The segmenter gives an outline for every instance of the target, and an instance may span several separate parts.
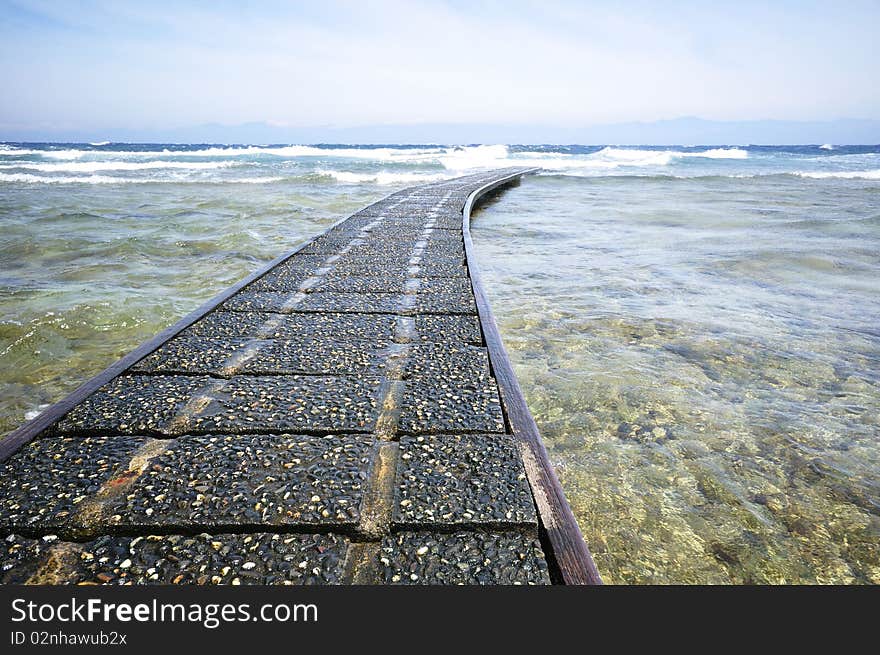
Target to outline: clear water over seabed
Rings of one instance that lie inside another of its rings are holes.
[[[401,187],[487,168],[515,165],[540,166],[543,171],[480,210],[472,224],[478,258],[502,335],[572,506],[604,576],[609,582],[880,582],[880,146],[745,147],[423,146],[190,146],[5,144],[0,153],[0,433],[12,428],[254,268],[355,210]]]

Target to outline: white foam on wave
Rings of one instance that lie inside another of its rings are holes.
[[[16,162],[0,164],[0,169],[19,168],[44,172],[67,172],[80,173],[115,170],[128,171],[159,169],[181,169],[200,170],[225,168],[242,165],[244,162],[228,161],[196,162],[160,161],[146,162],[106,161],[84,162],[55,162],[51,163],[31,162]]]
[[[449,178],[449,176],[442,174],[418,173],[397,173],[385,171],[359,173],[322,169],[318,169],[314,172],[319,176],[329,177],[339,182],[350,184],[375,183],[381,185],[386,185],[402,183],[425,183]]]
[[[25,412],[24,417],[25,421],[30,421],[34,419],[42,413],[45,409],[49,407],[49,403],[38,405],[36,409],[30,410]]]
[[[216,180],[211,180],[214,182],[236,184],[268,184],[282,181],[288,178],[278,176],[266,176],[262,177],[251,177]]]
[[[836,171],[814,172],[794,172],[792,174],[802,178],[821,179],[857,179],[880,180],[880,169],[876,170],[858,171]]]
[[[664,168],[683,158],[734,159],[748,159],[748,151],[737,148],[719,148],[693,152],[614,147],[609,146],[590,154],[578,154],[526,151],[511,153],[506,146],[479,146],[440,159],[447,169],[462,170],[473,168],[499,168],[513,165],[537,167],[551,173],[557,172],[580,177],[603,175],[616,170],[625,173],[634,169],[650,167]]]
[[[42,156],[54,159],[78,159],[84,155],[96,152],[101,155],[102,151],[66,150],[52,150],[30,149],[12,147],[8,147],[0,150],[0,155],[5,157],[10,156],[22,157],[27,156]],[[153,153],[157,155],[160,153]]]
[[[834,148],[835,147],[831,144],[824,144],[820,146],[820,149],[827,150],[833,150]]]
[[[89,145],[94,146],[104,146],[108,145],[112,142],[110,141],[103,141],[99,142],[90,142]]]
[[[274,146],[216,146],[195,150],[174,150],[168,149],[149,151],[103,150],[98,151],[77,149],[57,150],[29,149],[8,147],[0,151],[3,155],[28,156],[40,156],[53,159],[79,159],[89,156],[126,158],[131,157],[234,157],[267,155],[287,158],[308,157],[341,158],[386,161],[431,161],[444,153],[449,149],[440,147],[418,148],[322,148],[304,145]]]
[[[0,182],[13,182],[33,184],[119,184],[148,183],[156,180],[147,179],[123,178],[98,175],[86,176],[72,176],[50,177],[24,173],[0,173]]]
[[[511,153],[506,145],[491,145],[413,148],[380,147],[376,148],[322,148],[304,145],[274,146],[216,146],[195,150],[132,151],[116,150],[48,150],[7,148],[1,151],[2,156],[37,156],[50,159],[77,160],[86,157],[102,162],[135,159],[147,157],[167,159],[181,157],[193,158],[269,156],[283,158],[331,159],[336,158],[399,163],[438,164],[451,171],[500,168],[512,165],[533,166],[554,170],[577,169],[606,169],[621,166],[667,166],[677,158],[698,157],[714,159],[748,159],[747,151],[737,148],[719,148],[693,152],[607,147],[588,155],[530,151]],[[113,170],[108,168],[91,170]]]
[[[511,159],[508,146],[503,145],[480,145],[480,146],[448,148],[436,158],[447,170],[464,170],[476,168],[493,168],[509,166]]]
[[[749,159],[748,151],[734,147],[732,148],[719,148],[696,152],[689,152],[675,153],[675,156],[686,157],[694,157],[716,159]]]
[[[282,181],[288,178],[277,176],[248,177],[232,178],[210,178],[196,179],[187,177],[145,178],[126,178],[100,175],[80,176],[65,176],[49,177],[25,173],[0,173],[0,182],[35,184],[94,184],[98,185],[117,184],[268,184]]]
[[[538,167],[550,171],[565,171],[575,175],[591,176],[601,172],[619,168],[664,167],[671,165],[676,159],[691,158],[724,159],[748,159],[748,151],[738,148],[717,148],[693,152],[613,147],[609,146],[591,154],[576,154],[530,151],[511,153],[506,146],[481,146],[450,153],[439,160],[447,169],[462,170],[470,168],[496,168],[514,165]]]

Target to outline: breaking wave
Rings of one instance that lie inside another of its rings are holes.
[[[792,174],[799,177],[815,179],[859,179],[880,180],[880,169],[875,170],[859,171],[828,171],[806,172],[796,172]]]
[[[206,178],[196,179],[183,177],[163,178],[151,178],[119,177],[100,175],[78,176],[60,176],[50,177],[24,173],[0,173],[0,182],[35,184],[97,184],[101,185],[114,184],[161,184],[165,183],[182,184],[269,184],[289,179],[282,176],[264,176],[229,178]]]
[[[425,183],[449,178],[451,176],[443,174],[417,173],[396,173],[384,171],[375,172],[359,173],[321,169],[315,171],[318,176],[329,177],[339,182],[350,184],[375,183],[381,185],[387,185],[401,183]]]
[[[0,169],[20,168],[45,172],[61,173],[66,172],[82,173],[113,170],[128,171],[159,169],[179,169],[202,170],[227,168],[241,165],[245,162],[227,161],[197,162],[161,161],[146,162],[108,161],[51,163],[33,162],[17,162],[0,164]]]

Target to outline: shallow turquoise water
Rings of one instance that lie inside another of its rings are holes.
[[[255,268],[354,211],[404,186],[492,167],[529,164],[544,169],[481,210],[472,222],[476,249],[502,335],[569,499],[605,579],[611,582],[880,582],[880,283],[880,146],[856,146],[619,148],[596,146],[249,147],[106,144],[101,146],[0,144],[0,433],[8,431]]]
[[[267,186],[244,184],[220,185],[155,184],[119,185],[28,185],[0,193],[0,345],[0,433],[9,431],[187,313],[271,259],[315,235],[334,222],[386,194],[385,188],[354,186],[306,187],[285,183]]]
[[[824,181],[821,186],[777,178],[696,180],[535,177],[477,213],[471,225],[484,282],[517,375],[597,564],[608,582],[651,583],[880,583],[880,255],[880,187],[855,180]]]

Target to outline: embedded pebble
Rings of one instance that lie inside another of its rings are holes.
[[[451,533],[407,532],[386,536],[382,541],[378,564],[381,568],[383,581],[390,584],[411,583],[432,585],[537,584],[549,584],[550,580],[541,545],[535,533],[528,535],[514,532],[494,533],[460,531]],[[423,557],[428,551],[442,555],[438,557]]]
[[[514,438],[507,435],[436,435],[400,438],[400,447],[402,455],[397,477],[397,502],[392,521],[395,526],[424,526],[464,524],[536,524],[537,517],[522,461]]]

